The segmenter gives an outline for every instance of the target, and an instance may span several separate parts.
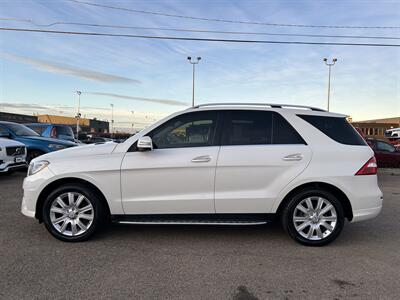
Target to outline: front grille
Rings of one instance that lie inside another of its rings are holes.
[[[21,146],[17,146],[19,147],[6,147],[6,152],[8,156],[14,156],[21,155],[25,154],[25,147]]]

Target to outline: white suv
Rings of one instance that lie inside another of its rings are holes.
[[[291,237],[303,244],[319,246],[333,241],[342,230],[345,219],[354,222],[369,219],[378,215],[382,206],[382,193],[377,184],[377,168],[373,151],[351,125],[347,123],[344,115],[330,113],[317,108],[274,104],[208,104],[194,107],[174,114],[145,129],[121,144],[109,143],[78,147],[50,153],[33,160],[23,184],[22,214],[42,220],[51,234],[64,241],[80,241],[88,239],[107,220],[129,224],[200,224],[243,225],[262,224],[278,217]]]
[[[23,168],[26,168],[27,165],[26,161],[26,157],[27,153],[25,145],[17,141],[12,140],[4,138],[0,138],[0,173],[10,173],[15,170]]]

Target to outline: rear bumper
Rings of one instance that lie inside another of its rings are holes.
[[[374,218],[379,214],[382,208],[382,205],[379,205],[381,206],[371,208],[363,209],[358,210],[353,212],[353,216],[352,223],[366,220]]]
[[[338,185],[347,196],[351,204],[353,215],[351,222],[358,222],[374,218],[379,214],[382,208],[383,198],[382,192],[379,188],[376,175],[363,175],[359,176],[337,178],[339,184]]]

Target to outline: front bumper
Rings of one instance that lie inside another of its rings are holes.
[[[0,173],[5,173],[5,172],[17,170],[27,168],[27,165],[25,161],[24,162],[16,163],[12,163],[6,164],[6,163],[0,166]]]
[[[34,175],[29,176],[24,179],[23,186],[23,190],[24,192],[21,207],[21,213],[26,216],[34,218],[36,215],[36,205],[41,192],[48,183],[50,178],[55,177],[48,167]]]

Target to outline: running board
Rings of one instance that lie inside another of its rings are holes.
[[[144,224],[167,225],[258,225],[265,224],[274,218],[274,214],[160,214],[156,215],[111,215],[111,221],[122,224]]]
[[[234,221],[229,222],[225,221],[201,221],[195,220],[189,221],[159,221],[156,220],[152,221],[117,221],[118,223],[123,224],[135,224],[156,225],[236,225],[234,226],[241,225],[260,225],[268,223],[266,222],[268,221],[259,222],[251,221],[245,222],[247,221],[238,221],[234,222]]]

